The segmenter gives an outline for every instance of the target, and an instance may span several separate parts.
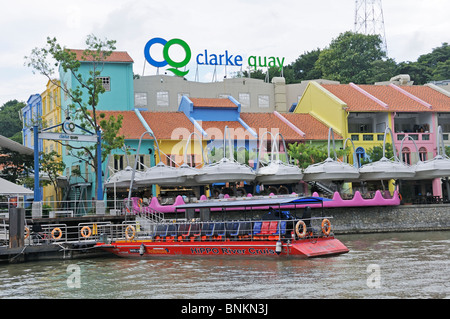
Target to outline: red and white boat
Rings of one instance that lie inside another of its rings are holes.
[[[305,204],[314,204],[323,203],[323,199],[319,197],[285,197],[277,198],[211,200],[177,206],[177,212],[184,215],[182,219],[164,220],[144,225],[135,224],[115,225],[113,229],[104,228],[100,231],[104,234],[95,246],[121,257],[134,258],[157,258],[168,257],[173,258],[181,256],[211,258],[220,256],[225,257],[235,256],[280,258],[285,257],[301,257],[305,258],[337,255],[350,252],[344,244],[334,237],[331,226],[330,217],[311,217],[311,208]],[[217,212],[217,208],[221,208],[220,219],[217,219],[218,213],[211,219],[211,209]],[[237,211],[241,217],[237,220],[231,220],[225,218],[229,215],[236,216]],[[296,216],[301,213],[301,218]]]

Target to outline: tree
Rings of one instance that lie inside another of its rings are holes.
[[[56,85],[70,98],[71,102],[68,106],[69,113],[74,115],[73,119],[83,128],[92,132],[102,131],[102,154],[97,154],[96,145],[69,146],[70,153],[95,169],[97,186],[99,182],[97,173],[100,168],[97,163],[97,156],[102,156],[103,162],[112,149],[123,147],[125,137],[117,135],[122,123],[122,117],[105,119],[98,112],[97,108],[100,96],[105,92],[102,82],[100,78],[103,70],[104,64],[115,49],[116,40],[102,40],[91,34],[86,37],[86,48],[83,52],[81,59],[90,63],[91,67],[88,77],[84,78],[79,70],[81,63],[74,52],[61,46],[55,38],[47,38],[46,47],[33,49],[29,57],[25,57],[27,65],[37,72],[45,76]],[[70,88],[62,80],[60,85],[54,79],[55,67],[57,66],[63,71],[72,75],[76,83]]]
[[[319,163],[324,161],[328,156],[328,148],[326,144],[317,145],[300,143],[296,142],[288,145],[288,153],[291,158],[295,160],[297,165],[301,168],[304,169],[313,164]],[[344,156],[348,152],[345,150],[335,150],[338,157]],[[333,158],[334,154],[333,150],[330,150],[330,156]]]
[[[365,84],[373,74],[373,63],[386,57],[386,53],[381,48],[382,41],[379,35],[365,35],[348,31],[339,35],[336,39],[332,40],[331,44],[321,52],[317,61],[316,66],[325,78],[338,81],[345,83],[353,82],[361,84]]]
[[[26,155],[10,150],[6,148],[0,148],[0,167],[2,167],[1,173],[1,177],[11,182],[16,183],[20,179],[28,176],[32,172],[34,165],[34,159],[33,155]]]
[[[286,66],[284,70],[285,75],[287,84],[292,83],[297,83],[306,80],[318,79],[322,77],[322,73],[320,69],[316,67],[316,63],[318,59],[321,52],[320,48],[312,51],[306,52],[301,55],[292,63]]]
[[[372,148],[370,148],[366,150],[366,157],[361,160],[361,165],[367,164],[373,162],[379,161],[383,156],[383,147],[381,146],[375,146]],[[385,156],[388,160],[394,156],[392,144],[386,142],[385,147]]]
[[[398,73],[409,74],[414,81],[414,84],[418,84],[421,85],[433,80],[444,80],[450,78],[450,47],[447,43],[443,43],[442,46],[433,49],[431,53],[423,54],[414,62],[403,62],[398,65]]]
[[[0,135],[10,138],[15,141],[22,144],[22,121],[20,120],[19,113],[22,108],[26,106],[25,102],[20,102],[16,100],[10,100],[4,104],[0,109]]]
[[[56,151],[52,151],[48,153],[40,152],[40,172],[44,173],[48,176],[49,181],[53,186],[56,194],[56,198],[58,198],[57,178],[61,172],[62,173],[66,166],[64,162],[61,161],[61,156]]]

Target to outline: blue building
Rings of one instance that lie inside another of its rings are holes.
[[[101,71],[99,77],[102,81],[105,92],[99,96],[99,100],[96,109],[98,111],[106,110],[111,111],[130,111],[134,109],[133,67],[133,61],[127,52],[115,51],[103,62],[94,62],[87,57],[83,57],[83,50],[70,50],[76,54],[77,58],[81,63],[77,73],[86,81],[94,70]],[[66,164],[66,169],[65,174],[68,178],[69,182],[69,190],[65,199],[76,200],[90,200],[96,197],[96,182],[95,172],[85,161],[73,156],[66,146],[63,146],[63,160]],[[63,87],[69,90],[74,90],[81,86],[74,74],[69,71],[65,72],[61,66],[59,72],[59,78]],[[61,99],[62,118],[68,118],[75,119],[75,114],[79,110],[70,111],[68,107],[72,102],[70,96],[63,92]],[[89,97],[86,90],[82,89],[83,104],[87,105]],[[106,170],[105,162],[102,167],[103,175]],[[80,143],[72,143],[66,145],[79,146]],[[91,111],[91,107],[87,106],[88,111]]]

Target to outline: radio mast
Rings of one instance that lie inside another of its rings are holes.
[[[376,34],[380,35],[382,42],[382,47],[383,51],[387,54],[387,45],[385,32],[384,19],[382,5],[382,0],[355,0],[355,12],[354,33],[362,33],[368,35],[372,35]]]

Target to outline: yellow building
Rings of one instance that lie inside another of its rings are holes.
[[[46,86],[46,90],[41,94],[42,102],[42,120],[44,129],[61,123],[61,91],[59,86],[60,82],[56,80],[51,81],[49,80]],[[58,198],[56,198],[56,192],[53,185],[44,186],[43,195],[43,202],[52,206],[54,201],[61,201],[62,192],[58,192]],[[49,140],[43,140],[43,151],[47,153],[55,151],[62,156],[62,146],[57,141]]]

